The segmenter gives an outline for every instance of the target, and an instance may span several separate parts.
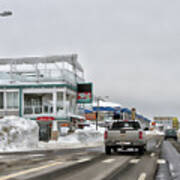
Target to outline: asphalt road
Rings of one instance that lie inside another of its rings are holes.
[[[105,155],[104,151],[104,147],[71,149],[67,150],[42,151],[32,152],[12,153],[0,154],[0,180],[11,180],[9,179],[18,180],[80,180],[150,180],[154,179],[159,180],[170,180],[178,177],[180,167],[179,154],[175,149],[172,142],[164,141],[162,147],[158,147],[152,151],[147,152],[143,155],[139,155],[138,152],[130,151],[120,151],[109,156]],[[173,167],[173,171],[169,168]]]
[[[104,154],[103,151],[104,147],[98,147],[94,148],[86,148],[57,150],[52,151],[38,151],[26,152],[6,153],[1,153],[0,156],[0,177],[6,175],[22,171],[33,168],[39,167],[49,163],[58,161],[65,162],[72,162],[88,156],[89,157],[95,157]]]
[[[18,163],[8,167],[1,171],[0,176],[0,180],[16,179],[21,180],[34,180],[38,179],[49,180],[53,179],[57,180],[61,179],[72,180],[96,180],[105,179],[103,180],[132,179],[130,180],[138,179],[142,180],[145,179],[152,179],[155,174],[157,163],[158,153],[146,153],[141,156],[136,152],[122,152],[114,153],[110,156],[104,155],[104,147],[99,147],[95,148],[86,148],[66,151],[66,154],[62,151],[58,151],[43,153],[39,153],[24,155],[17,154],[12,156],[16,157]],[[6,158],[9,157],[9,155],[6,155]]]
[[[177,142],[173,140],[168,140],[164,141],[162,146],[161,153],[161,158],[164,159],[164,163],[163,163],[159,165],[159,169],[156,178],[156,180],[179,180],[180,178],[180,156],[179,152],[180,148],[180,144]]]

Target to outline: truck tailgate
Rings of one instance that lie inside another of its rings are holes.
[[[108,141],[117,141],[132,142],[141,140],[139,138],[139,131],[135,131],[131,130],[127,131],[129,130],[121,131],[123,130],[114,130],[112,131],[108,131]]]

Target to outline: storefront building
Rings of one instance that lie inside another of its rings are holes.
[[[8,58],[0,59],[0,118],[9,115],[14,115],[18,116],[32,119],[36,120],[40,117],[52,117],[58,120],[68,120],[70,114],[78,114],[78,110],[76,102],[76,87],[77,83],[84,82],[84,71],[82,67],[77,60],[77,55],[72,54],[72,55],[53,56],[45,57],[38,57],[16,58],[12,59]]]

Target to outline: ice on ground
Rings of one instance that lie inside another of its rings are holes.
[[[39,128],[38,124],[34,121],[14,116],[8,116],[0,120],[0,152],[9,151],[19,151],[36,149],[38,147],[39,135]]]
[[[61,149],[68,148],[76,148],[87,147],[91,147],[101,145],[103,145],[103,141],[104,141],[103,137],[105,129],[106,128],[98,127],[98,130],[96,130],[96,126],[91,124],[89,125],[91,126],[86,127],[83,129],[78,129],[73,133],[66,136],[60,136],[57,142],[55,141],[51,141],[47,143],[43,142],[40,142],[40,147],[46,149],[63,148]]]
[[[164,134],[165,133],[156,129],[155,129],[151,131],[146,131],[146,135],[148,136],[161,135],[163,136]]]

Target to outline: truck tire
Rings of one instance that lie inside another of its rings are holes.
[[[113,150],[116,154],[117,152],[117,148],[115,148],[117,147],[113,148]]]
[[[107,155],[111,155],[111,147],[109,146],[105,146],[105,152]]]
[[[142,146],[138,148],[139,154],[142,155],[143,155],[145,151],[145,147],[143,146]]]

